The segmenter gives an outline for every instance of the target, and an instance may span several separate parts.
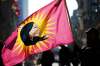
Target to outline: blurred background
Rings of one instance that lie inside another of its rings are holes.
[[[76,42],[79,47],[82,47],[86,45],[86,33],[84,32],[88,31],[89,28],[94,27],[100,31],[100,21],[99,23],[100,19],[100,0],[66,0],[66,1],[68,8],[71,22],[72,28],[72,29],[74,36]],[[41,8],[52,1],[54,0],[0,0],[0,41],[4,41],[12,32],[14,29],[15,31],[16,25],[17,25],[26,18],[34,12]],[[37,64],[37,61],[40,57],[41,59],[42,53],[41,53],[33,56],[31,57],[35,60],[34,61],[29,59],[22,63],[24,64],[21,65],[26,66],[24,65],[29,66],[30,66],[34,64]],[[58,53],[61,48],[62,47],[58,47],[53,49],[52,48],[52,53],[53,51],[55,61],[54,66],[58,66],[59,64],[58,65],[59,58]],[[68,46],[71,48],[72,48],[72,46]],[[30,65],[27,65],[27,63],[30,64]],[[34,65],[36,66],[37,66],[39,65]]]

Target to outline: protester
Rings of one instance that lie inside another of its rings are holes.
[[[91,28],[87,33],[86,31],[87,37],[87,46],[85,50],[82,54],[82,58],[81,56],[82,60],[82,66],[100,66],[100,44],[99,33],[97,29],[93,28]]]
[[[52,64],[54,61],[54,55],[52,51],[50,50],[43,52],[42,56],[41,61],[42,66],[52,66]]]
[[[81,49],[76,43],[75,41],[73,45],[72,58],[71,57],[72,60],[71,61],[73,65],[73,66],[77,66],[81,63],[80,58]]]
[[[63,45],[62,45],[60,50],[59,53],[59,60],[60,66],[66,66],[64,65],[70,66],[71,53],[68,47],[66,47]]]

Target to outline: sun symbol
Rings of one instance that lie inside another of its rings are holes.
[[[30,16],[24,21],[22,23],[18,28],[18,36],[16,42],[15,49],[16,47],[15,51],[19,52],[19,53],[24,50],[26,50],[29,54],[33,54],[31,53],[36,52],[37,53],[38,52],[42,52],[42,50],[48,48],[49,44],[50,44],[50,40],[53,40],[54,38],[55,30],[56,26],[55,28],[55,23],[53,19],[55,18],[49,18],[48,15],[47,15],[44,13],[35,13]],[[20,33],[21,29],[27,24],[31,22],[33,22],[38,25],[38,27],[40,30],[40,35],[38,36],[42,36],[47,35],[48,39],[41,41],[37,42],[35,45],[25,46],[22,40],[21,41]],[[24,48],[22,49],[19,51],[17,51],[21,48]]]

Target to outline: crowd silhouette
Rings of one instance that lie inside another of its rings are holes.
[[[81,56],[81,62],[82,62],[81,66],[100,66],[100,45],[99,32],[97,29],[93,28],[91,28],[87,33],[86,31],[87,37],[87,44],[86,48],[82,51]]]

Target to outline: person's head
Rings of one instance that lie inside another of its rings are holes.
[[[96,45],[95,42],[96,44],[99,39],[99,33],[97,29],[93,28],[92,28],[86,33],[87,35],[87,44],[88,46],[92,46]]]
[[[62,48],[60,49],[63,49],[68,48],[64,45],[59,46]]]
[[[23,41],[25,41],[27,37],[28,35],[29,37],[29,32],[31,29],[33,25],[33,22],[31,22],[27,24],[21,29],[20,35]]]
[[[24,41],[25,40],[27,36],[32,36],[33,38],[33,35],[32,35],[35,31],[37,28],[37,26],[33,23],[35,22],[31,22],[27,24],[22,28],[20,35],[21,33],[21,37]]]
[[[36,32],[36,35],[39,31],[38,25],[33,22],[33,25],[30,31],[29,30],[29,35],[33,37],[35,34]]]
[[[99,31],[97,29],[93,28],[91,28],[87,33],[87,40],[93,41],[99,38]]]
[[[37,23],[36,25],[33,21],[33,25],[30,31],[31,33],[31,31],[34,32],[34,30],[38,29]]]

